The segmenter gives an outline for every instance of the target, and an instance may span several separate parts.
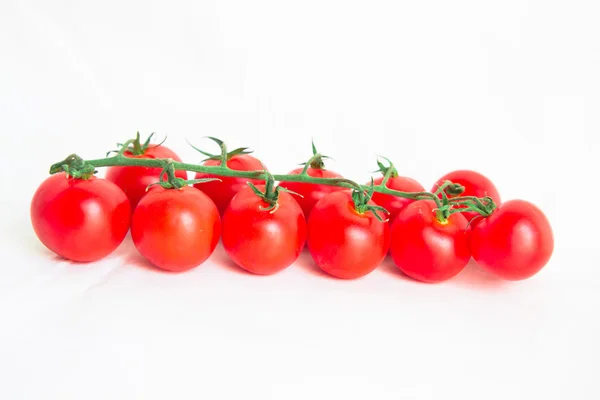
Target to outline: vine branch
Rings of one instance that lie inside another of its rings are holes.
[[[131,158],[124,155],[122,151],[113,156],[99,159],[85,160],[75,154],[71,154],[64,160],[54,164],[50,168],[50,174],[66,171],[69,176],[85,179],[92,175],[96,168],[115,166],[136,166],[162,169],[169,175],[169,182],[159,182],[163,187],[180,188],[187,184],[195,183],[195,181],[187,181],[174,177],[174,170],[183,170],[204,173],[224,177],[233,177],[263,180],[267,182],[271,179],[280,182],[296,182],[326,185],[352,189],[365,193],[377,192],[389,195],[416,200],[431,200],[435,202],[438,208],[453,206],[463,206],[452,210],[448,215],[456,212],[475,211],[484,216],[488,216],[496,208],[492,198],[462,197],[450,198],[446,200],[447,204],[443,205],[441,200],[437,193],[427,192],[404,192],[388,188],[384,183],[377,185],[361,185],[351,180],[343,178],[324,178],[312,177],[305,173],[301,174],[270,174],[264,170],[250,171],[234,170],[226,166],[227,151],[223,142],[219,142],[222,151],[219,157],[222,161],[221,165],[215,166],[177,162],[171,159]],[[389,169],[386,174],[388,178],[394,170]],[[317,152],[316,156],[320,156]]]

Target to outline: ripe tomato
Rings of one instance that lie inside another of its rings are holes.
[[[299,256],[304,246],[306,235],[306,223],[301,208],[291,195],[285,192],[280,192],[278,198],[278,207],[273,210],[266,210],[260,209],[269,207],[268,203],[254,193],[251,187],[246,187],[234,196],[224,214],[222,241],[224,249],[233,261],[242,268],[252,273],[262,275],[269,275],[280,271],[292,264]],[[257,185],[258,190],[264,190],[265,185]]]
[[[39,186],[34,195],[30,207],[30,214],[34,230],[37,236],[46,247],[61,257],[78,262],[89,262],[98,260],[112,253],[123,241],[129,229],[130,221],[130,205],[127,197],[121,189],[110,181],[93,176],[87,179],[68,178],[64,172],[51,175]]]
[[[431,190],[433,192],[437,191],[438,185],[442,185],[444,181],[448,180],[461,185],[465,188],[463,193],[459,196],[473,196],[481,198],[488,196],[492,198],[497,206],[501,204],[501,198],[499,193],[494,184],[485,176],[477,172],[469,170],[458,170],[448,173],[439,179]],[[482,218],[475,218],[480,214],[473,212],[465,212],[463,213],[467,221],[472,221],[471,226],[479,222]],[[448,198],[453,197],[449,195]]]
[[[159,181],[162,168],[152,168],[136,166],[112,166],[107,169],[105,177],[119,186],[126,194],[130,201],[133,211],[142,197],[146,194],[146,188],[150,185]],[[150,145],[142,155],[135,155],[129,151],[124,152],[125,156],[131,158],[153,159],[162,158],[170,158],[178,162],[182,162],[178,155],[168,148],[162,145]],[[187,172],[183,170],[175,171],[176,176],[183,179],[187,179]]]
[[[222,216],[233,196],[241,190],[248,187],[247,181],[257,185],[261,184],[261,180],[232,177],[218,176],[205,173],[196,173],[195,179],[218,178],[222,181],[211,181],[193,185],[208,195],[215,203]],[[228,159],[227,166],[233,170],[246,171],[261,171],[264,169],[260,160],[248,154],[237,154]],[[202,165],[212,166],[216,166],[220,165],[220,160],[206,160]]]
[[[281,186],[286,188],[303,196],[302,197],[296,196],[295,199],[300,205],[306,218],[308,218],[311,210],[318,201],[330,193],[345,189],[340,187],[325,185],[301,183],[299,182],[281,182]],[[309,167],[307,170],[307,174],[312,177],[323,178],[342,178],[342,175],[329,170]],[[300,175],[304,168],[297,168],[288,173],[291,175]]]
[[[473,229],[471,236],[471,248],[473,257],[481,266],[504,279],[511,280],[520,280],[528,278],[539,272],[548,262],[553,252],[554,246],[554,239],[552,229],[548,220],[542,211],[534,205],[524,200],[511,200],[502,204],[488,217],[481,220]]]
[[[467,264],[471,256],[469,248],[467,221],[460,213],[452,214],[444,224],[436,218],[436,203],[430,200],[419,200],[408,205],[397,217],[391,227],[391,238],[390,254],[397,267],[408,276],[420,281],[432,283],[448,280],[462,271]]]
[[[155,186],[142,198],[133,214],[131,229],[132,240],[139,252],[154,265],[162,269],[175,272],[186,271],[203,263],[212,254],[219,240],[221,229],[221,223],[217,208],[209,197],[200,191],[190,186],[185,186],[180,189],[165,189],[159,186]]]
[[[384,259],[389,248],[390,240],[389,223],[379,221],[372,212],[357,213],[350,190],[344,190],[331,193],[318,202],[312,210],[308,220],[308,248],[313,259],[322,270],[333,276],[344,279],[352,279],[364,276],[373,271]],[[370,205],[375,205],[374,201],[369,201]]]
[[[414,201],[411,199],[374,192],[372,198],[372,199],[376,204],[385,208],[390,213],[389,218],[390,226],[396,217],[403,208]],[[400,176],[391,176],[385,186],[391,189],[406,192],[421,192],[425,191],[424,187],[417,181],[411,178]],[[379,185],[383,181],[384,177],[382,176],[374,180],[373,185]]]

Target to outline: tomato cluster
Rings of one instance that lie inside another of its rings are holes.
[[[304,182],[281,181],[277,187],[273,181],[203,173],[196,173],[196,179],[219,178],[212,181],[172,188],[154,183],[166,179],[164,169],[122,165],[109,167],[105,178],[91,176],[77,177],[63,172],[52,175],[38,187],[31,204],[32,225],[40,241],[53,252],[65,258],[80,262],[95,261],[113,252],[124,239],[129,229],[135,247],[150,263],[164,270],[182,272],[198,266],[210,258],[220,239],[228,256],[241,268],[254,274],[267,275],[276,273],[292,265],[306,247],[318,267],[336,278],[353,279],[368,275],[389,255],[398,268],[413,279],[429,283],[446,281],[461,272],[472,257],[482,267],[504,279],[519,280],[531,277],[547,264],[553,251],[554,241],[551,225],[540,209],[525,200],[501,201],[498,191],[490,180],[475,171],[455,171],[442,177],[428,192],[416,180],[398,175],[391,163],[372,184],[400,191],[429,193],[429,197],[409,199],[391,194],[348,187]],[[497,207],[485,217],[459,202],[442,214],[435,194],[447,204],[449,198],[492,198]],[[226,165],[234,171],[266,171],[260,160],[244,152],[232,152],[226,156]],[[120,152],[122,156],[133,158],[167,158],[180,162],[179,157],[164,145]],[[286,176],[298,175],[343,179],[340,174],[325,169],[321,158],[317,154],[306,167],[293,170]],[[187,171],[176,170],[170,178],[187,179]],[[203,161],[204,165],[220,166],[223,161],[212,158]],[[449,184],[462,190],[444,190]]]

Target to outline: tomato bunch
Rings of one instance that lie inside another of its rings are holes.
[[[86,162],[74,155],[51,167],[52,175],[39,186],[32,199],[30,211],[33,228],[42,243],[59,256],[78,262],[96,261],[110,254],[121,244],[129,230],[136,250],[157,268],[174,272],[187,271],[200,265],[210,258],[219,241],[232,261],[242,269],[257,275],[273,275],[292,265],[306,247],[317,267],[337,279],[355,279],[371,273],[389,256],[398,269],[415,280],[431,283],[446,281],[460,273],[472,258],[483,268],[505,280],[521,280],[535,275],[548,263],[554,248],[553,231],[544,213],[532,203],[522,200],[501,201],[499,192],[491,181],[480,173],[467,170],[454,171],[441,177],[428,193],[415,179],[399,175],[390,161],[387,166],[378,160],[381,174],[366,185],[359,185],[324,167],[324,157],[313,148],[313,157],[301,168],[294,169],[287,175],[271,175],[260,161],[243,148],[227,153],[224,143],[214,138],[223,151],[218,156],[210,155],[200,167],[182,163],[175,153],[162,145],[140,144],[139,137],[124,144],[116,156],[101,161],[100,165],[110,165],[105,178],[95,177],[94,161]],[[198,171],[194,180],[188,181],[185,169]]]

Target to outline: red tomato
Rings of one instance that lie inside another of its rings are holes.
[[[221,223],[217,208],[209,197],[200,191],[190,186],[186,186],[180,189],[165,189],[159,186],[155,186],[142,198],[133,214],[131,229],[132,240],[139,252],[154,265],[162,269],[175,272],[185,271],[195,267],[207,260],[214,250],[219,240],[221,229]]]
[[[499,193],[494,184],[485,176],[477,172],[469,170],[458,170],[449,173],[439,179],[431,190],[433,192],[437,191],[438,185],[442,185],[444,181],[448,180],[461,185],[464,186],[465,190],[460,196],[473,196],[481,198],[488,196],[492,198],[497,206],[501,204],[501,198]],[[467,221],[472,221],[471,226],[479,222],[481,218],[472,219],[480,214],[473,212],[465,212],[463,213]]]
[[[258,185],[265,181],[260,180],[232,177],[219,176],[203,173],[196,173],[195,179],[218,178],[222,181],[211,181],[194,185],[197,188],[201,190],[209,196],[215,203],[222,216],[234,195],[243,189],[248,188],[248,182]],[[247,154],[239,154],[231,157],[227,162],[227,166],[233,170],[246,171],[261,171],[264,169],[259,159]],[[202,164],[209,166],[216,166],[220,165],[220,160],[207,160]]]
[[[335,277],[346,279],[352,279],[364,276],[373,271],[384,259],[389,248],[390,240],[389,224],[378,220],[372,212],[357,213],[349,190],[332,192],[316,204],[312,210],[308,220],[308,248],[314,261],[322,270]],[[375,205],[372,200],[368,204]]]
[[[345,188],[327,185],[311,184],[296,182],[282,182],[280,185],[303,196],[302,197],[296,196],[295,199],[300,205],[306,218],[308,218],[311,210],[318,201],[330,193],[340,190]],[[329,170],[309,167],[307,170],[308,175],[312,177],[323,178],[342,178],[342,175]],[[288,173],[291,175],[299,175],[303,170],[303,166]]]
[[[524,200],[511,200],[502,204],[488,217],[481,220],[473,229],[471,236],[471,248],[473,257],[481,266],[502,278],[509,280],[520,280],[528,278],[539,272],[548,262],[553,252],[554,246],[554,241],[552,229],[548,220],[541,210],[534,205]]]
[[[80,262],[89,262],[98,260],[112,253],[123,241],[129,229],[130,221],[130,205],[127,197],[121,189],[110,181],[93,176],[88,179],[67,178],[65,173],[58,173],[49,177],[38,187],[31,202],[30,211],[33,228],[40,241],[53,252],[67,259]]]
[[[233,197],[223,217],[223,228],[222,241],[225,251],[238,266],[252,273],[262,275],[269,275],[280,271],[292,264],[299,256],[304,246],[306,238],[306,223],[301,208],[290,193],[279,192],[278,205],[277,210],[260,210],[270,205],[255,194],[251,187],[246,187]],[[264,190],[265,185],[256,185],[259,190]]]
[[[391,225],[400,211],[415,200],[389,195],[382,193],[374,192],[372,198],[372,199],[376,204],[385,208],[390,213],[388,217]],[[390,177],[385,186],[391,189],[406,192],[421,192],[425,191],[424,187],[414,179],[401,176],[397,176],[393,177]],[[373,185],[380,185],[384,177],[382,176],[374,180]]]
[[[391,228],[391,240],[390,253],[394,262],[402,272],[416,280],[431,283],[441,282],[450,279],[462,271],[467,264],[471,256],[468,239],[467,221],[461,213],[452,214],[445,223],[441,223],[437,218],[435,213],[436,203],[430,200],[419,200],[410,204],[398,215]]]
[[[150,185],[159,181],[160,175],[162,168],[152,168],[136,166],[112,166],[107,169],[105,178],[117,184],[126,194],[130,201],[133,211],[142,197],[146,194],[146,188]],[[124,153],[125,157],[146,159],[169,158],[181,163],[181,159],[170,149],[162,145],[150,145],[145,151],[144,155],[135,155],[128,151]],[[182,170],[175,171],[176,176],[183,179],[187,179],[187,172]],[[167,175],[164,175],[165,180]]]

